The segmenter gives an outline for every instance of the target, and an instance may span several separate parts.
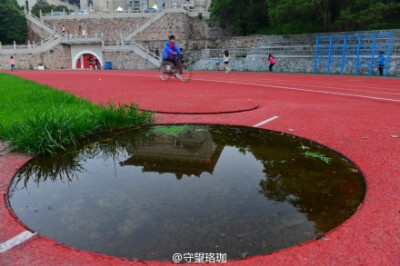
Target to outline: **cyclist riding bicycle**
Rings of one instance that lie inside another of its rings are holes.
[[[164,48],[163,61],[166,62],[170,62],[174,65],[175,69],[175,76],[176,76],[180,75],[176,73],[176,68],[178,61],[179,56],[181,55],[181,51],[177,45],[175,43],[175,37],[176,36],[172,35],[170,36],[169,37],[169,41],[165,44]]]

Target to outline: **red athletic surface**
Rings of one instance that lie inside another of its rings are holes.
[[[388,79],[361,77],[349,77],[314,75],[250,73],[232,73],[194,72],[191,83],[183,83],[175,79],[167,83],[158,80],[156,72],[145,71],[141,72],[121,71],[97,72],[81,71],[20,71],[16,75],[68,91],[98,103],[104,103],[110,101],[126,103],[135,100],[144,108],[168,107],[196,112],[228,107],[234,109],[241,106],[234,104],[249,100],[260,105],[258,109],[239,113],[203,115],[156,114],[156,120],[160,123],[215,123],[251,126],[274,116],[279,118],[261,127],[286,132],[317,141],[339,151],[356,163],[366,176],[367,192],[365,200],[355,215],[321,239],[263,256],[249,258],[241,261],[229,261],[235,265],[306,265],[310,264],[349,265],[399,265],[400,259],[399,239],[400,235],[400,136],[400,118],[400,79]],[[71,249],[43,237],[36,236],[26,242],[0,255],[0,265],[102,265],[139,263]],[[0,155],[0,191],[4,196],[14,172],[29,158],[16,154]],[[21,225],[17,224],[1,201],[0,206],[0,243],[25,230]],[[197,103],[189,107],[182,104]],[[150,265],[160,264],[151,261]]]

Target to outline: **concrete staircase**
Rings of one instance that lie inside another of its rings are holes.
[[[157,67],[161,66],[160,65],[160,60],[157,56],[146,49],[137,43],[133,41],[132,40],[131,44],[133,52],[140,56],[144,59],[151,63]]]
[[[183,8],[176,8],[174,9],[169,9],[163,10],[160,12],[155,13],[139,25],[138,26],[135,30],[130,33],[125,37],[125,41],[129,41],[135,38],[138,34],[142,32],[152,25],[154,23],[158,21],[166,15],[167,13],[172,14],[189,14],[188,10],[187,10]]]
[[[31,13],[27,11],[24,11],[26,19],[34,24],[47,32],[53,36],[57,34],[59,34],[59,32],[50,25],[46,23]]]
[[[139,44],[133,41],[128,42],[130,43],[126,43],[122,42],[122,44],[118,42],[116,43],[110,43],[103,45],[103,51],[108,51],[112,52],[119,51],[131,51],[133,52],[155,66],[155,67],[159,67],[161,62],[159,58],[153,53],[148,50]]]
[[[147,19],[141,24],[132,32],[128,34],[125,38],[125,41],[129,41],[133,39],[140,33],[145,30],[149,27],[154,23],[161,19],[166,13],[165,11],[161,11],[161,12],[156,13]]]
[[[160,59],[153,53],[136,42],[135,43],[134,39],[137,35],[145,30],[165,16],[166,12],[164,9],[163,11],[156,13],[147,19],[142,23],[132,32],[125,36],[124,41],[122,41],[122,43],[126,42],[130,42],[128,46],[123,45],[118,48],[123,49],[128,49],[132,51],[136,54],[149,62],[155,66],[158,67],[160,66]]]
[[[34,54],[39,54],[47,51],[52,49],[58,45],[63,44],[73,45],[74,44],[102,44],[102,38],[98,36],[86,37],[88,36],[82,37],[78,37],[70,38],[56,35],[56,36],[50,38],[42,41],[38,43],[32,43],[30,42],[26,45],[16,45],[0,46],[0,55],[11,55]]]
[[[61,38],[59,37],[54,37],[44,40],[43,40],[39,43],[33,43],[32,45],[29,41],[27,45],[16,45],[0,46],[0,55],[13,55],[34,54],[39,54],[41,53],[49,50],[60,44],[61,44]]]
[[[167,10],[163,10],[160,12],[156,13],[147,19],[142,23],[132,32],[125,36],[124,41],[126,42],[130,42],[130,46],[133,52],[145,59],[157,67],[161,66],[160,65],[160,59],[154,54],[139,44],[133,41],[136,36],[148,28],[153,24],[158,21],[165,16],[167,12],[174,13],[186,13],[188,12],[184,9],[180,8],[175,8],[177,9],[165,11]]]

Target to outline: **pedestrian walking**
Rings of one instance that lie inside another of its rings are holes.
[[[220,57],[218,57],[220,56],[216,57],[215,61],[216,67],[216,71],[220,71],[221,70],[221,66],[220,66],[222,61]]]
[[[269,67],[269,71],[272,72],[273,70],[273,66],[275,65],[276,61],[276,60],[270,53],[268,59],[268,60],[270,63]]]
[[[229,51],[227,50],[225,50],[223,60],[225,69],[225,73],[231,72],[230,71],[229,65],[230,61],[230,58]]]
[[[382,52],[381,51],[378,57],[379,64],[378,68],[379,70],[379,75],[382,76],[383,76],[384,73],[385,61],[384,53]]]

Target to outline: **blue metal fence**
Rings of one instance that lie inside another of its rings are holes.
[[[316,41],[314,68],[314,73],[340,74],[369,75],[371,76],[376,71],[378,71],[379,63],[378,57],[381,53],[385,58],[384,71],[384,75],[387,76],[389,67],[391,48],[393,37],[393,33],[375,33],[377,34],[353,35],[329,36],[317,36]]]

